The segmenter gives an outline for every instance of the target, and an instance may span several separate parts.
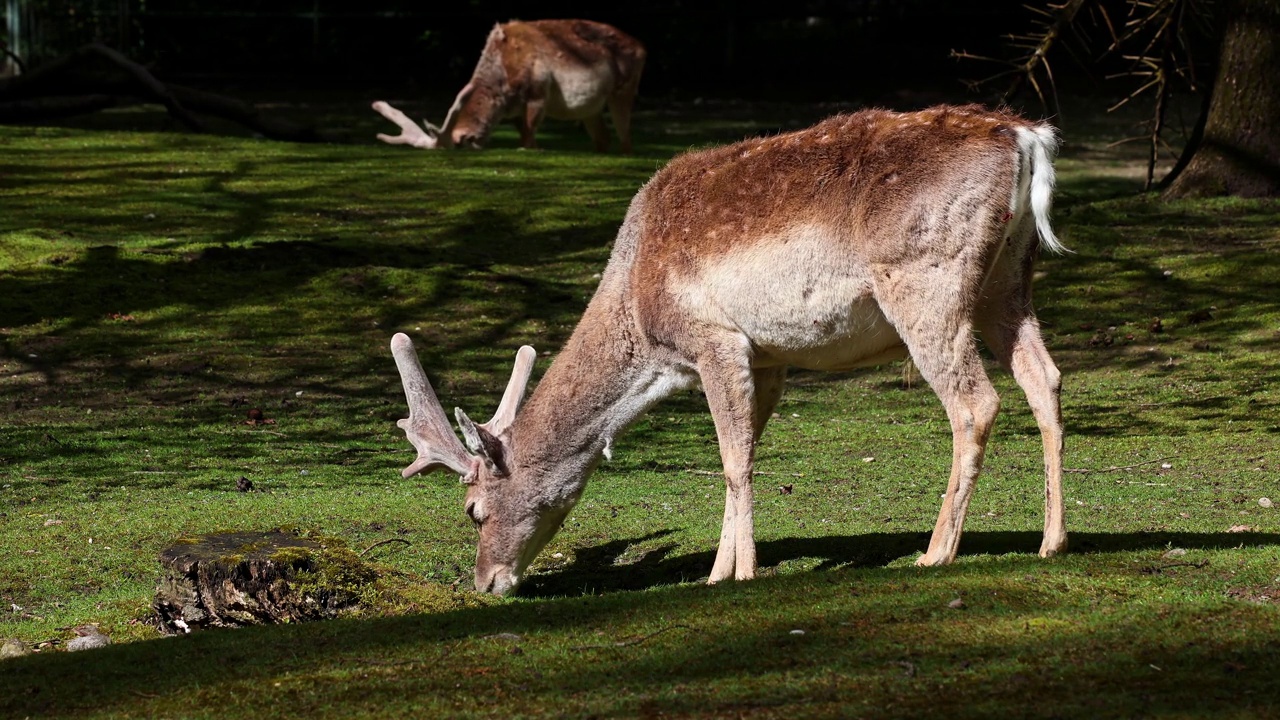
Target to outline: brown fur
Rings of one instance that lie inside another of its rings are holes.
[[[720,546],[709,579],[752,578],[755,568],[751,479],[755,444],[781,394],[787,365],[826,370],[855,367],[909,353],[946,408],[953,432],[953,468],[932,540],[919,564],[942,564],[955,558],[964,517],[999,403],[976,350],[977,333],[1026,392],[1044,439],[1046,514],[1042,556],[1066,548],[1061,491],[1062,443],[1058,372],[1044,347],[1030,302],[1032,264],[1039,242],[1057,247],[1047,220],[1053,131],[1014,115],[973,106],[944,106],[907,114],[876,110],[832,117],[809,129],[679,156],[657,174],[634,198],[598,289],[566,347],[513,421],[473,448],[486,457],[501,456],[501,472],[482,469],[468,490],[468,507],[483,516],[475,580],[478,590],[508,592],[577,501],[593,468],[619,431],[671,391],[702,382],[715,423],[728,490]],[[460,474],[474,466],[460,458]]]
[[[475,89],[462,106],[452,137],[456,145],[484,145],[497,122],[507,117],[515,120],[524,147],[535,147],[535,131],[543,115],[585,121],[599,151],[607,150],[608,138],[603,131],[603,108],[608,105],[624,152],[631,152],[630,114],[647,54],[640,42],[609,25],[585,20],[547,20],[527,22],[515,21],[493,27],[469,85]],[[598,67],[600,75],[588,90],[585,107],[577,109],[557,104],[568,91],[565,86],[574,73]]]

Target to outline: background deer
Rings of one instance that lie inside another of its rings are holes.
[[[567,344],[522,408],[535,353],[523,347],[497,412],[487,424],[475,424],[459,408],[455,413],[468,447],[456,438],[405,334],[396,334],[390,343],[404,384],[411,417],[398,422],[419,454],[403,476],[440,467],[457,472],[467,486],[465,511],[480,529],[475,578],[476,589],[503,595],[517,586],[534,557],[562,525],[602,455],[609,457],[613,438],[658,400],[701,382],[714,420],[728,489],[722,531],[709,581],[752,578],[756,566],[752,511],[753,448],[781,395],[787,366],[840,371],[909,355],[945,405],[953,433],[952,469],[939,518],[920,566],[950,563],[955,557],[967,508],[999,404],[976,347],[975,331],[1023,389],[1042,433],[1045,468],[1045,529],[1040,555],[1050,556],[1066,548],[1061,485],[1063,437],[1059,398],[1060,376],[1044,345],[1031,304],[1032,264],[1039,247],[1062,251],[1049,223],[1056,141],[1052,127],[976,106],[942,106],[908,114],[876,110],[836,116],[809,129],[678,156],[639,191],[630,205],[599,287]]]
[[[512,117],[519,131],[523,148],[535,148],[535,132],[544,115],[558,119],[583,120],[597,152],[604,152],[610,145],[603,114],[607,105],[624,153],[631,152],[630,117],[647,53],[640,42],[609,25],[585,20],[547,20],[494,25],[471,79],[458,94],[441,128],[427,123],[422,128],[386,102],[373,102],[373,109],[402,128],[399,136],[377,135],[384,142],[427,148],[463,146],[479,148],[485,145],[497,121]]]

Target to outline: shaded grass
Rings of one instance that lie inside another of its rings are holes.
[[[1036,299],[1050,349],[1064,372],[1068,455],[1072,554],[1048,562],[1034,558],[1042,522],[1040,438],[1019,391],[1006,375],[992,373],[1004,402],[956,567],[923,571],[910,567],[932,528],[951,457],[947,419],[927,386],[904,387],[898,366],[845,374],[796,373],[760,448],[757,514],[761,580],[706,589],[724,502],[712,424],[698,393],[681,394],[660,405],[617,442],[615,460],[597,471],[581,504],[538,561],[522,596],[493,607],[433,613],[431,600],[389,616],[160,640],[145,622],[160,550],[179,535],[291,525],[345,537],[356,550],[392,536],[413,544],[378,547],[376,560],[438,592],[469,585],[475,543],[454,477],[398,478],[412,452],[392,424],[405,410],[386,344],[393,331],[411,332],[442,399],[482,414],[496,403],[518,344],[558,350],[591,293],[630,197],[667,156],[683,147],[806,122],[823,108],[773,109],[707,121],[695,114],[652,113],[637,157],[592,156],[579,129],[553,126],[539,140],[556,152],[516,152],[506,134],[486,153],[420,153],[382,146],[306,147],[239,139],[50,128],[0,128],[0,575],[0,634],[32,642],[69,637],[67,626],[96,621],[118,641],[111,649],[74,657],[50,650],[3,665],[0,706],[5,716],[226,716],[228,707],[266,717],[424,715],[929,716],[944,704],[957,716],[1263,716],[1276,712],[1280,521],[1258,498],[1277,499],[1276,266],[1280,205],[1226,200],[1166,204],[1138,195],[1130,157],[1068,127],[1056,226],[1075,255],[1042,259]],[[248,409],[260,408],[272,424],[246,425]],[[234,491],[243,475],[257,491]]]

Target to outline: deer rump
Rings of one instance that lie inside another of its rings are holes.
[[[547,20],[494,25],[470,80],[458,94],[441,127],[427,122],[420,126],[385,101],[373,102],[373,109],[402,128],[398,136],[376,135],[384,142],[428,149],[451,147],[485,147],[496,124],[505,119],[513,120],[520,134],[522,147],[534,149],[536,129],[544,117],[583,121],[597,151],[606,151],[609,141],[603,114],[607,106],[624,153],[631,152],[630,117],[647,53],[641,43],[610,25],[584,20]]]
[[[599,287],[572,336],[527,402],[520,406],[528,370],[517,370],[494,420],[477,427],[458,412],[469,453],[446,428],[428,436],[408,431],[423,463],[422,446],[455,446],[457,470],[468,484],[467,511],[481,528],[475,581],[479,590],[502,593],[513,588],[580,496],[588,475],[619,433],[662,396],[702,383],[716,427],[726,478],[725,520],[710,581],[751,578],[755,571],[751,478],[755,444],[780,398],[788,365],[829,371],[877,363],[909,353],[946,408],[953,435],[953,466],[939,517],[922,566],[952,562],[999,402],[977,352],[977,334],[1024,389],[1043,436],[1045,466],[1045,533],[1039,553],[1046,557],[1066,549],[1061,490],[1063,433],[1059,402],[1060,378],[1041,337],[1031,303],[1031,268],[1038,249],[1063,250],[1049,224],[1056,138],[1051,127],[975,106],[942,106],[909,114],[875,110],[833,117],[809,129],[679,156],[642,188],[631,204]],[[412,353],[408,338],[399,334],[392,347]]]

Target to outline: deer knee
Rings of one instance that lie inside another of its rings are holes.
[[[994,389],[988,386],[977,390],[971,394],[961,406],[958,415],[955,419],[954,429],[963,435],[980,442],[984,440],[992,428],[1000,406],[1000,399]]]

